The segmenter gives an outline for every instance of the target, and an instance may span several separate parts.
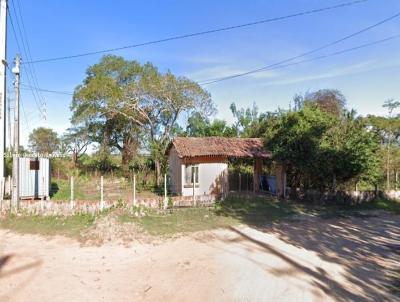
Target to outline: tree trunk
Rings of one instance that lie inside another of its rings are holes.
[[[159,186],[161,181],[161,164],[159,159],[155,159],[155,163],[156,177],[156,182],[157,186]]]
[[[128,176],[130,172],[129,169],[129,164],[137,153],[138,146],[139,144],[135,137],[132,136],[132,132],[124,135],[123,140],[123,145],[121,150],[122,162],[122,168],[125,174]]]
[[[73,167],[75,168],[77,167],[78,155],[76,151],[75,150],[72,154]]]
[[[336,176],[334,173],[333,178],[333,184],[332,182],[333,188],[333,192],[336,193],[336,185],[337,187],[336,182]]]

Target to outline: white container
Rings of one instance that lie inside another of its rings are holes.
[[[50,176],[50,160],[47,158],[37,158],[19,157],[19,188],[20,198],[23,199],[48,198],[50,194],[50,187],[51,183]]]

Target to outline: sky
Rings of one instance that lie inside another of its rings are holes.
[[[343,3],[351,0],[251,0],[154,1],[90,0],[83,1],[27,0],[9,0],[11,18],[17,29],[17,19],[12,3],[16,8],[19,1],[32,59],[36,60],[71,55],[161,39],[167,37],[252,22],[260,20]],[[144,63],[150,61],[162,71],[171,70],[174,74],[187,77],[198,82],[243,72],[278,62],[319,47],[365,28],[400,12],[400,0],[370,0],[356,5],[304,16],[227,31],[113,52],[126,58]],[[400,37],[387,42],[329,58],[258,73],[204,86],[209,91],[219,111],[215,117],[233,121],[229,106],[233,101],[240,107],[249,107],[255,102],[261,112],[288,107],[295,94],[326,88],[339,89],[347,99],[347,107],[355,109],[361,115],[373,114],[384,115],[383,102],[391,97],[400,100]],[[36,127],[43,126],[53,128],[61,135],[70,125],[70,108],[72,96],[41,92],[47,108],[47,120],[43,120],[30,90],[21,90],[22,109],[21,114],[21,143],[26,146],[29,133]],[[44,89],[71,92],[83,81],[87,67],[97,63],[102,54],[53,62],[35,63],[34,67],[39,86]],[[400,17],[338,44],[302,58],[307,59],[331,53],[400,34]],[[10,65],[19,50],[9,21],[7,59]],[[28,84],[26,65],[21,71],[21,83]],[[9,72],[7,86],[11,88],[13,79]],[[27,61],[22,52],[22,59]]]

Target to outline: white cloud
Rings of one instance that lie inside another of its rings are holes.
[[[264,83],[265,86],[274,85],[285,85],[292,84],[309,81],[329,78],[333,78],[342,76],[360,73],[378,69],[385,67],[388,65],[378,64],[375,60],[367,61],[351,65],[344,67],[334,69],[328,72],[307,75],[296,77],[281,77],[281,79],[272,82],[268,82]]]

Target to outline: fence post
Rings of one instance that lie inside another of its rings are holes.
[[[136,174],[134,174],[133,177],[133,206],[136,207]]]
[[[1,180],[1,192],[0,207],[0,212],[3,208],[4,199],[5,191],[5,177],[2,177]]]
[[[103,184],[104,186],[103,181],[103,176],[101,176],[100,185],[101,194],[100,207],[101,212],[104,208],[104,195],[102,194],[104,194],[103,190],[104,190]]]
[[[72,175],[70,181],[71,182],[70,185],[71,190],[70,195],[70,207],[72,211],[74,207],[74,178]]]
[[[8,192],[11,197],[11,191],[12,187],[11,180],[11,175],[8,175]]]
[[[193,201],[193,205],[196,206],[195,193],[195,175],[194,171],[195,171],[193,167],[192,169],[192,187]]]
[[[167,174],[164,174],[164,209],[167,209],[168,205],[167,194]]]

